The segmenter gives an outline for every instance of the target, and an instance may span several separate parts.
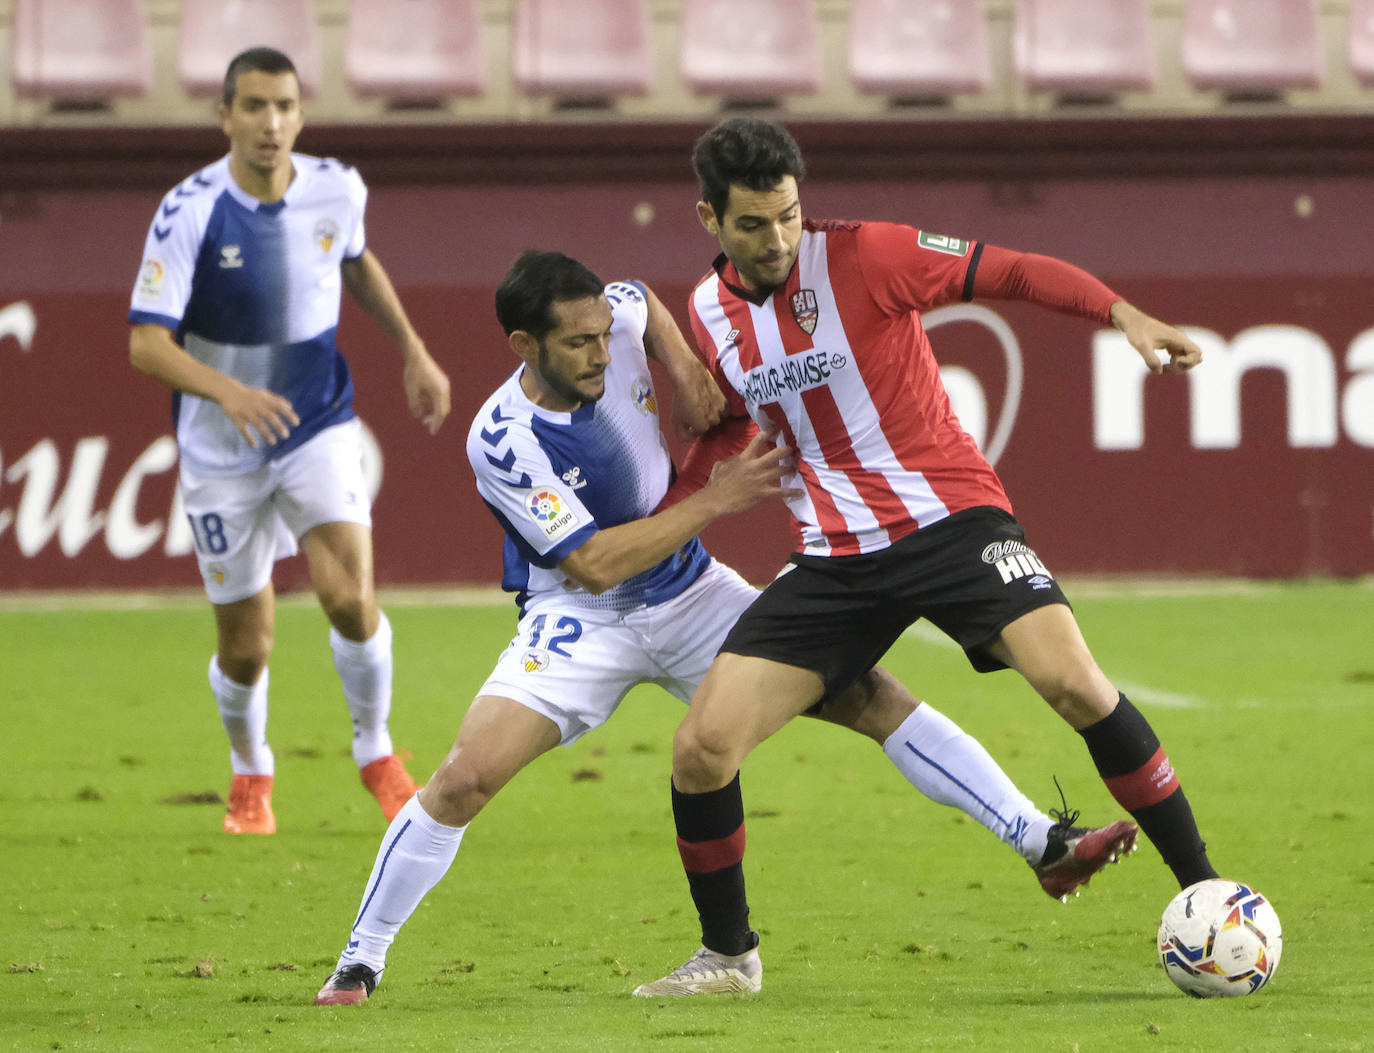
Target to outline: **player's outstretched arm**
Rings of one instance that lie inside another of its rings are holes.
[[[974,278],[973,291],[975,297],[1025,300],[1051,309],[1101,321],[1108,321],[1123,333],[1153,373],[1182,373],[1201,362],[1202,350],[1180,330],[1142,312],[1123,299],[1094,276],[1072,264],[1053,257],[984,245]],[[1166,351],[1169,361],[1164,364],[1156,352]]]
[[[177,390],[216,402],[252,447],[257,448],[260,440],[271,446],[289,435],[291,428],[299,424],[299,419],[289,400],[269,390],[249,387],[197,360],[176,343],[170,330],[157,324],[140,324],[132,327],[130,335],[130,359],[135,368]]]
[[[1178,328],[1151,317],[1124,300],[1118,300],[1111,308],[1111,323],[1124,334],[1153,374],[1182,373],[1199,364],[1203,358],[1201,348]],[[1158,357],[1157,351],[1166,351],[1169,360],[1165,363]]]
[[[402,352],[404,359],[403,382],[412,416],[421,421],[431,434],[435,434],[450,411],[450,384],[446,375],[433,359],[409,319],[382,264],[369,248],[356,258],[344,261],[341,268],[344,283],[350,294]]]
[[[725,397],[704,365],[691,349],[668,309],[651,290],[645,287],[648,316],[644,339],[646,353],[664,366],[672,379],[675,391],[673,413],[674,432],[680,440],[687,441],[705,433],[720,421],[727,408]]]
[[[744,510],[768,496],[793,496],[795,492],[782,486],[779,480],[792,466],[790,448],[775,446],[776,432],[760,432],[739,455],[717,462],[706,485],[681,501],[646,518],[599,531],[560,563],[560,569],[589,591],[597,594],[655,566],[680,548],[716,518]]]

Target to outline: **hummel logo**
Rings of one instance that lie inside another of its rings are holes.
[[[241,252],[240,246],[231,244],[222,247],[219,265],[221,269],[228,269],[241,268],[244,264]]]
[[[582,488],[587,484],[587,480],[581,477],[581,470],[579,466],[575,466],[562,474],[561,478],[574,490]]]

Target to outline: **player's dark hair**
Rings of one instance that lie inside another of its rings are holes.
[[[774,189],[787,174],[801,182],[805,174],[805,167],[798,144],[784,128],[766,120],[750,117],[735,117],[720,122],[700,137],[694,147],[692,161],[701,186],[701,199],[711,207],[718,219],[722,219],[727,206],[731,185],[740,185],[756,192]]]
[[[551,309],[556,302],[578,300],[602,295],[605,283],[583,263],[561,253],[527,250],[513,264],[495,292],[495,307],[498,320],[506,335],[521,329],[541,341],[557,325]]]
[[[299,76],[292,61],[285,53],[273,48],[261,46],[247,49],[235,56],[228,65],[222,90],[222,101],[226,107],[231,107],[237,92],[237,79],[243,72],[262,72],[270,74],[290,73]]]

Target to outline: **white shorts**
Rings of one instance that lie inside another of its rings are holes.
[[[257,594],[270,583],[273,563],[298,552],[298,540],[313,527],[328,522],[353,522],[371,528],[370,499],[362,468],[360,421],[355,419],[327,428],[292,451],[249,474],[229,477],[201,477],[182,466],[179,473],[182,499],[192,528],[197,558],[209,600],[216,604],[230,604]]]
[[[712,560],[700,577],[683,594],[663,603],[620,614],[561,603],[556,595],[531,607],[520,621],[515,636],[478,694],[510,698],[546,717],[559,727],[564,746],[607,721],[630,689],[641,683],[656,683],[683,702],[689,702],[737,618],[760,594],[728,566]]]

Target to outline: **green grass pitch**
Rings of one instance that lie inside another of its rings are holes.
[[[671,736],[681,708],[663,693],[640,688],[608,726],[540,760],[506,789],[471,827],[454,867],[400,934],[379,992],[362,1008],[316,1008],[310,1003],[344,942],[385,824],[357,779],[322,615],[305,601],[283,603],[272,667],[271,740],[277,755],[276,837],[235,839],[219,832],[228,754],[204,677],[213,642],[210,613],[200,601],[146,609],[60,610],[13,602],[0,608],[0,677],[5,701],[0,801],[5,883],[0,903],[0,1048],[20,1050],[638,1050],[1321,1051],[1374,1048],[1374,585],[1318,582],[1161,589],[1068,585],[1098,661],[1151,718],[1180,774],[1220,871],[1263,890],[1284,920],[1285,952],[1274,983],[1253,997],[1201,1003],[1178,994],[1155,963],[1153,936],[1174,881],[1148,844],[1065,906],[1043,895],[1022,861],[958,813],[918,798],[871,743],[838,729],[800,720],[759,749],[743,770],[749,841],[745,867],[767,972],[760,997],[643,1001],[629,991],[680,963],[696,948],[697,926],[676,855],[668,799]],[[974,675],[958,652],[918,629],[899,642],[886,664],[981,740],[1041,807],[1058,805],[1052,775],[1088,820],[1119,816],[1080,742],[1013,674]],[[513,608],[391,600],[398,663],[392,733],[422,780],[445,755],[466,705],[511,633]]]

